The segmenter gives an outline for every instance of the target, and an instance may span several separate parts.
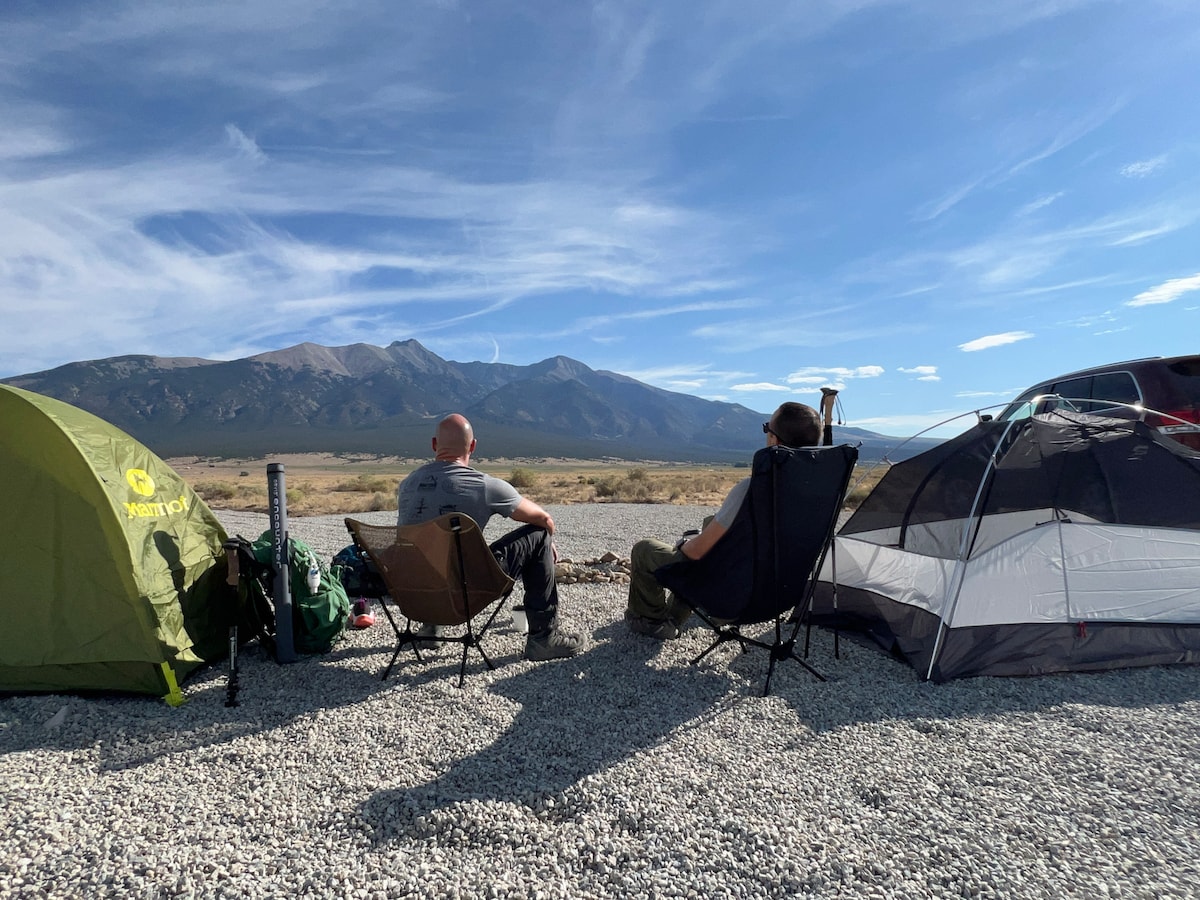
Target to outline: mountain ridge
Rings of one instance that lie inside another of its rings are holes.
[[[381,347],[360,343],[332,348],[310,342],[230,361],[133,355],[69,363],[49,370],[6,378],[2,382],[70,402],[122,428],[161,455],[243,456],[285,452],[361,452],[425,456],[434,421],[451,412],[462,412],[475,424],[482,451],[495,456],[552,456],[727,462],[746,459],[762,442],[760,424],[767,415],[741,405],[667,391],[559,354],[529,365],[448,361],[411,339]],[[863,430],[835,427],[836,439],[859,441],[863,459],[877,458],[901,441]],[[913,452],[938,441],[923,441]]]

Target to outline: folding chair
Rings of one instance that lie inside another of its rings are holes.
[[[379,602],[397,638],[397,646],[381,679],[387,680],[404,646],[411,645],[419,662],[422,658],[418,642],[427,640],[463,644],[458,686],[464,682],[468,651],[475,647],[489,669],[495,668],[480,642],[514,588],[514,581],[498,565],[476,522],[466,514],[449,513],[416,526],[374,526],[348,518],[344,522],[355,544],[365,553],[386,585],[389,594]],[[440,626],[466,625],[465,635],[422,637],[413,628],[413,621]],[[408,622],[402,631],[388,606],[389,598]],[[490,607],[494,608],[479,627],[475,620]]]
[[[656,579],[696,613],[716,635],[711,645],[691,662],[697,664],[720,644],[736,640],[745,653],[751,646],[769,651],[770,661],[763,696],[768,693],[776,661],[793,658],[823,682],[825,677],[794,652],[798,629],[810,619],[815,582],[833,537],[851,474],[858,457],[857,446],[841,445],[831,447],[794,449],[781,446],[762,448],[754,456],[749,492],[729,529],[703,558],[670,563],[654,572]],[[749,638],[741,629],[774,620],[774,640]]]

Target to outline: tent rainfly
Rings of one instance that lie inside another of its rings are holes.
[[[862,629],[886,649],[908,661],[923,679],[938,681],[977,675],[1021,675],[1200,662],[1200,455],[1140,422],[1060,411],[1012,422],[984,421],[959,436],[891,468],[839,532],[823,571],[814,612],[817,621]],[[837,611],[833,610],[831,584],[836,580]]]
[[[222,544],[226,534],[210,510],[179,475],[139,442],[102,419],[68,404],[7,385],[0,385],[0,519],[3,523],[4,562],[0,569],[0,692],[110,690],[160,694],[173,704],[183,701],[178,684],[197,667],[226,653],[228,612]]]

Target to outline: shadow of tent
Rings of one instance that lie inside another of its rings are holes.
[[[401,837],[447,839],[450,832],[465,826],[461,816],[448,808],[470,801],[506,801],[523,805],[539,813],[557,808],[555,815],[570,817],[570,804],[563,801],[587,777],[659,745],[681,726],[714,710],[728,694],[732,681],[722,672],[679,665],[660,669],[648,664],[662,649],[661,645],[640,639],[598,642],[576,658],[541,664],[493,684],[490,690],[521,705],[508,730],[483,748],[462,758],[421,785],[377,791],[360,807],[360,815],[378,843]],[[391,774],[397,774],[412,761],[397,757]],[[603,681],[603,673],[625,668],[620,676]],[[581,788],[576,804],[587,804]],[[614,630],[622,625],[601,629],[600,634]]]
[[[981,717],[1036,713],[1068,706],[1080,707],[1083,719],[1104,715],[1105,710],[1177,704],[1200,700],[1200,667],[1168,666],[1122,669],[1088,673],[1060,673],[1023,677],[972,677],[940,684],[921,680],[906,661],[887,654],[866,636],[842,634],[841,661],[818,658],[817,664],[837,673],[825,684],[794,676],[781,681],[776,694],[793,708],[800,720],[817,733],[888,721],[906,722],[920,732],[936,721],[936,728],[954,731],[956,720],[977,719]],[[832,636],[823,628],[814,628],[814,646],[827,644]],[[855,703],[846,703],[846,697],[855,697]]]
[[[7,708],[15,717],[43,724],[50,716],[44,710],[69,708],[65,724],[55,728],[36,727],[8,729],[0,745],[0,753],[23,752],[42,748],[66,751],[98,747],[97,767],[105,772],[135,769],[174,755],[187,756],[237,741],[244,736],[270,732],[328,707],[333,702],[340,706],[355,706],[389,692],[374,668],[358,670],[339,664],[346,656],[378,656],[377,650],[339,645],[331,654],[301,658],[297,663],[281,667],[262,649],[256,643],[245,647],[241,656],[243,687],[238,708],[225,707],[225,672],[221,663],[199,670],[188,682],[187,703],[178,709],[147,701],[145,697],[108,692],[79,692],[78,696],[39,694],[6,697]],[[94,715],[121,722],[120,737],[97,742]]]

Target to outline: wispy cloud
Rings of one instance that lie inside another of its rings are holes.
[[[1049,206],[1064,196],[1064,191],[1059,191],[1052,194],[1045,195],[1020,207],[1016,212],[1017,217],[1027,216],[1039,210]]]
[[[225,125],[225,130],[229,144],[239,153],[255,161],[265,160],[266,156],[255,141],[248,136],[234,124],[230,123]]]
[[[1047,137],[1034,138],[1043,145],[1028,154],[1015,159],[1002,159],[991,164],[984,172],[966,180],[941,198],[925,205],[914,213],[913,220],[920,222],[931,221],[940,217],[980,189],[990,189],[1002,185],[1029,168],[1061,152],[1100,127],[1120,110],[1124,103],[1118,101],[1096,109],[1088,114],[1072,118]]]
[[[970,390],[958,391],[953,395],[957,398],[968,399],[1013,398],[1022,388],[1018,387],[1008,390],[996,391]]]
[[[1139,161],[1126,165],[1120,170],[1120,174],[1127,178],[1141,179],[1149,176],[1160,170],[1166,163],[1168,158],[1166,153],[1150,159]]]
[[[925,382],[940,382],[941,378],[937,373],[937,366],[927,365],[922,366],[908,367],[898,367],[897,371],[901,373],[917,376],[915,380]]]
[[[1133,299],[1126,302],[1126,306],[1137,307],[1170,303],[1182,296],[1200,289],[1200,273],[1188,277],[1172,279],[1138,294]]]
[[[974,352],[1006,345],[1033,338],[1035,334],[1025,331],[1013,331],[984,336],[958,345],[958,349],[967,352]]]
[[[788,374],[784,379],[787,384],[823,384],[835,380],[874,378],[881,376],[885,370],[882,366],[874,365],[867,365],[853,368],[835,367],[805,367]]]
[[[743,383],[731,385],[729,389],[734,391],[745,392],[784,392],[793,393],[794,389],[784,385],[780,385],[769,382],[756,382],[752,383]]]

